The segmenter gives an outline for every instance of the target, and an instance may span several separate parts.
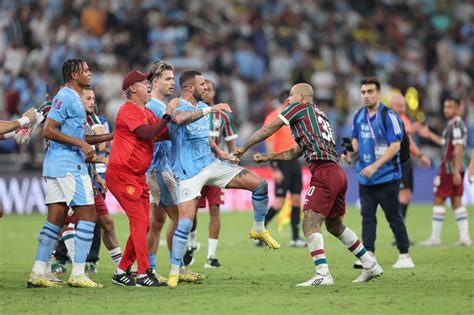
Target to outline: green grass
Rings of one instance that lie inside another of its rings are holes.
[[[357,285],[350,283],[360,272],[352,269],[353,257],[335,238],[324,232],[327,256],[335,282],[333,287],[297,288],[295,284],[309,279],[313,274],[314,268],[306,249],[288,247],[290,233],[287,228],[281,233],[275,232],[274,236],[281,242],[283,248],[273,251],[255,247],[247,236],[252,220],[251,213],[226,213],[222,215],[222,228],[218,251],[218,258],[224,266],[218,270],[203,269],[207,248],[207,235],[208,213],[200,213],[199,218],[198,239],[201,244],[193,270],[206,273],[209,278],[199,285],[181,284],[174,291],[167,288],[124,288],[111,285],[112,264],[106,250],[102,246],[99,274],[92,278],[106,286],[102,289],[75,289],[65,286],[59,289],[29,289],[25,287],[27,277],[31,269],[36,249],[38,232],[45,218],[39,215],[3,217],[0,222],[0,314],[35,313],[76,314],[126,314],[133,313],[176,314],[362,314],[474,314],[474,248],[461,248],[447,245],[436,248],[412,247],[411,252],[417,267],[412,270],[395,270],[391,268],[397,257],[397,250],[390,245],[393,237],[380,210],[376,254],[385,272],[383,277],[362,285]],[[412,240],[419,241],[428,237],[430,230],[431,206],[413,206],[409,209],[408,228]],[[457,238],[457,231],[452,212],[448,212],[443,232],[443,244],[452,244]],[[345,223],[360,235],[360,217],[357,210],[349,208]],[[125,216],[115,216],[118,235],[122,247],[128,234],[128,226]],[[160,247],[158,270],[165,276],[168,272],[166,247]],[[276,226],[271,224],[270,229],[276,231]],[[67,280],[66,274],[62,279]]]

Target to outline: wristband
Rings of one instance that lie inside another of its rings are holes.
[[[206,107],[202,109],[203,116],[205,116],[209,114],[210,114],[211,110],[211,107]]]
[[[29,124],[30,123],[30,119],[27,117],[24,116],[16,120],[20,123],[20,126],[22,127]]]
[[[162,119],[167,120],[165,121],[170,122],[171,120],[171,115],[167,114],[166,112],[162,117]]]
[[[6,139],[14,137],[16,133],[14,132],[16,131],[13,131],[9,132],[5,134],[3,134],[4,138]]]

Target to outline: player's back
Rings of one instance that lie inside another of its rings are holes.
[[[285,123],[290,125],[294,139],[299,146],[303,148],[306,161],[309,163],[317,161],[326,160],[337,162],[338,159],[335,144],[331,127],[327,117],[324,112],[320,110],[317,106],[311,103],[295,103],[289,105],[279,116]]]
[[[150,172],[155,169],[161,172],[168,172],[172,171],[171,154],[171,150],[172,144],[170,140],[163,140],[161,141],[155,142],[154,146],[153,157],[150,167],[148,171]],[[163,102],[153,97],[145,106],[154,113],[156,117],[161,118],[166,112],[166,104]]]
[[[192,177],[200,172],[204,168],[211,164],[215,159],[209,144],[209,117],[205,116],[189,124],[179,125],[172,123],[168,124],[169,131],[172,141],[172,160],[173,170],[176,176],[180,179],[187,179]],[[191,111],[204,108],[208,106],[207,104],[200,102],[195,106],[181,98],[181,103],[174,111]]]
[[[66,135],[83,140],[85,139],[86,119],[86,113],[78,93],[68,87],[63,87],[53,99],[51,108],[48,114],[48,118],[52,119],[61,124],[59,130]],[[78,174],[86,174],[87,170],[85,166],[85,156],[79,147],[64,144],[49,140],[43,167],[43,176],[52,177],[64,177],[67,173]]]
[[[452,173],[454,165],[454,151],[455,145],[460,144],[465,146],[467,142],[467,128],[465,122],[458,116],[453,118],[448,122],[446,127],[443,131],[442,135],[444,140],[442,150],[442,163],[440,169],[443,172],[450,174]],[[464,164],[463,167],[464,170]]]

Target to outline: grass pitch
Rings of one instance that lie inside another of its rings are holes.
[[[199,213],[198,239],[201,244],[193,270],[205,273],[209,277],[201,285],[181,284],[174,291],[167,288],[123,288],[111,284],[113,265],[103,245],[101,251],[98,273],[93,279],[105,285],[104,289],[75,289],[65,286],[59,289],[26,289],[26,281],[34,260],[38,233],[46,217],[40,215],[3,217],[0,222],[0,314],[36,313],[73,314],[227,314],[389,314],[474,314],[474,247],[464,248],[451,246],[457,239],[457,230],[452,212],[448,211],[443,232],[443,246],[436,248],[422,248],[414,246],[410,250],[417,268],[410,270],[395,270],[390,267],[397,259],[397,250],[390,245],[393,237],[380,209],[376,255],[384,270],[384,276],[361,286],[350,283],[361,272],[352,268],[354,258],[339,241],[324,231],[326,252],[335,285],[331,287],[298,288],[294,285],[313,276],[314,268],[306,248],[292,248],[288,246],[290,235],[288,226],[281,234],[277,232],[276,222],[269,225],[276,239],[282,244],[282,248],[276,251],[255,247],[248,236],[253,216],[249,213],[226,213],[222,215],[222,227],[217,255],[223,267],[217,270],[203,269],[207,252],[207,226],[209,218],[207,213]],[[407,223],[410,238],[415,241],[425,240],[429,235],[431,226],[431,206],[410,206]],[[128,224],[125,216],[115,216],[117,231],[122,249],[128,234]],[[348,209],[345,221],[360,236],[360,217],[357,209]],[[168,272],[168,254],[166,248],[161,245],[158,256],[158,271],[165,276]],[[471,227],[473,213],[471,208]],[[67,274],[62,279],[67,281]]]

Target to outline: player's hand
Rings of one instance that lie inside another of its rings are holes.
[[[100,175],[96,175],[96,178],[95,178],[100,187],[102,192],[105,193],[106,193],[108,189],[107,188],[106,182],[105,181]]]
[[[460,173],[458,171],[457,173],[453,173],[453,184],[456,186],[460,185],[462,182],[462,178]]]
[[[230,107],[227,103],[221,103],[211,106],[211,112],[221,112],[221,113],[225,111],[226,112],[232,112],[231,108]]]
[[[233,155],[237,158],[239,158],[245,154],[246,150],[245,150],[241,147],[239,148],[237,148],[233,153],[232,151],[232,155]]]
[[[234,156],[233,154],[222,151],[221,151],[217,153],[219,153],[219,157],[221,160],[225,160],[230,161],[234,163],[238,164],[240,163],[240,159]]]
[[[423,155],[420,157],[420,161],[423,167],[427,167],[425,168],[431,167],[431,161],[427,156]]]
[[[272,169],[272,176],[275,182],[278,184],[282,183],[284,180],[284,176],[281,170],[277,169],[273,168],[275,169]]]
[[[472,184],[474,183],[474,167],[470,167],[469,169],[468,178],[469,183]]]
[[[372,177],[375,172],[376,172],[378,168],[375,164],[371,164],[363,169],[360,173],[363,176],[368,178]]]
[[[174,110],[174,109],[178,107],[180,103],[180,99],[178,98],[172,98],[168,103],[166,109],[166,114],[171,114]]]
[[[428,138],[429,139],[431,135],[431,131],[429,130],[428,126],[423,125],[419,127],[418,131],[417,131],[420,136],[424,138]]]
[[[261,153],[257,153],[253,155],[253,158],[254,162],[259,163],[263,163],[269,161],[268,157],[269,156]]]
[[[351,164],[352,153],[347,151],[348,152],[343,153],[341,156],[342,161],[348,164]]]
[[[91,145],[84,141],[82,145],[80,147],[81,151],[85,154],[86,160],[86,162],[89,162],[93,160],[95,154],[94,153],[94,149]]]
[[[32,107],[33,108],[28,109],[23,115],[23,116],[28,118],[30,121],[30,123],[35,121],[36,117],[36,109]]]

